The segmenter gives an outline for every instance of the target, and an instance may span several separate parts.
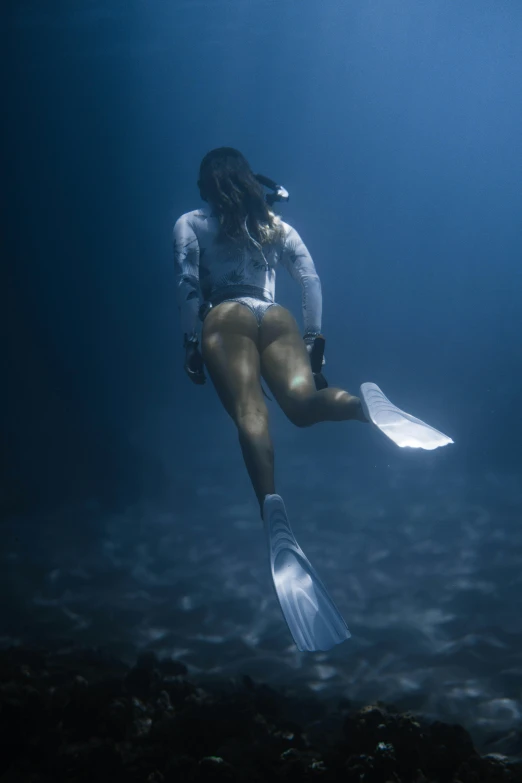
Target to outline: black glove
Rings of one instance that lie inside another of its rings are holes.
[[[313,373],[314,380],[315,384],[317,390],[321,390],[328,387],[328,383],[322,372],[317,373]]]
[[[325,341],[323,335],[305,335],[304,339],[310,358],[311,366],[315,384],[317,390],[321,390],[328,387],[328,383],[322,372],[322,367],[325,362],[324,357],[324,353]]]
[[[206,381],[204,370],[204,364],[203,359],[198,347],[199,343],[196,341],[189,341],[185,340],[185,359],[184,368],[191,381],[197,385],[203,385]]]

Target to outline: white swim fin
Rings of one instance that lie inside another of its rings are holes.
[[[275,589],[283,614],[293,638],[299,650],[308,651],[328,650],[349,638],[350,634],[345,622],[320,579],[298,544],[289,525],[283,500],[279,495],[274,494],[265,496],[263,508],[263,518],[268,538],[271,572]]]
[[[360,397],[366,418],[399,447],[421,448],[429,451],[454,442],[452,439],[422,421],[398,408],[388,399],[377,385],[373,383],[363,383],[360,388]]]

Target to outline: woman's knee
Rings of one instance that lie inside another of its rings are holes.
[[[303,428],[310,426],[315,422],[314,413],[314,407],[315,393],[303,392],[288,394],[281,405],[283,411],[292,424],[298,427]]]
[[[252,406],[242,407],[236,411],[233,417],[240,435],[248,437],[258,437],[264,435],[268,430],[268,411],[265,404]]]

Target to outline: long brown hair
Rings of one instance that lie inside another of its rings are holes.
[[[263,188],[254,175],[245,157],[236,149],[229,147],[222,147],[213,150],[206,154],[201,163],[198,184],[202,198],[210,203],[221,226],[223,237],[238,240],[253,239],[262,244],[272,241],[281,231],[280,222],[265,201]]]

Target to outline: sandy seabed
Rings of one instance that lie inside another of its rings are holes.
[[[245,676],[291,695],[310,695],[331,706],[345,700],[355,708],[377,701],[422,715],[425,720],[464,724],[480,752],[522,756],[522,535],[516,485],[507,481],[495,501],[496,484],[490,487],[491,503],[469,504],[458,487],[438,494],[429,506],[420,502],[403,503],[392,513],[385,497],[358,497],[346,502],[315,490],[313,503],[307,505],[294,494],[286,501],[298,541],[324,580],[348,624],[353,638],[326,653],[302,654],[295,648],[282,618],[270,581],[265,540],[254,503],[227,504],[219,486],[202,486],[198,504],[176,515],[143,507],[103,516],[96,508],[64,511],[41,520],[16,518],[4,524],[5,538],[1,580],[4,599],[1,646],[34,645],[49,651],[80,648],[100,649],[132,666],[144,651],[152,651],[161,659],[181,661],[190,676],[202,684]]]

